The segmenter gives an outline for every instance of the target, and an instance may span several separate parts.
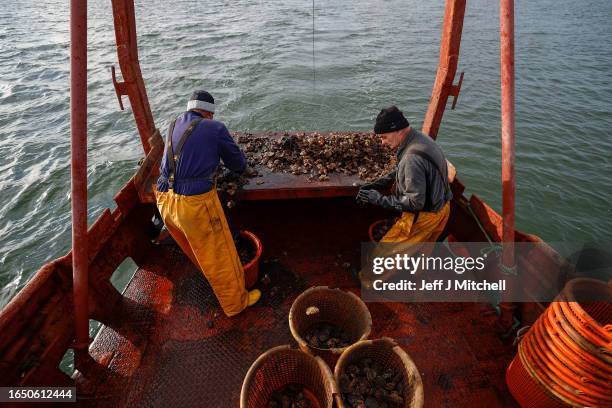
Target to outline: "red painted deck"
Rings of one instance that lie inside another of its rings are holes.
[[[255,232],[264,242],[264,259],[270,261],[262,266],[262,272],[270,274],[271,284],[261,287],[265,294],[259,304],[233,319],[225,318],[204,278],[172,243],[150,250],[125,292],[125,299],[113,313],[117,317],[110,327],[103,328],[92,346],[92,355],[101,365],[90,377],[91,394],[82,403],[93,406],[214,407],[237,407],[241,384],[248,368],[258,355],[276,345],[292,343],[287,316],[292,301],[303,289],[315,285],[326,285],[358,291],[357,283],[343,266],[346,261],[355,266],[359,259],[359,242],[366,239],[367,226],[378,214],[348,205],[348,199],[281,200],[266,202],[244,202],[227,214],[232,224]],[[460,303],[413,304],[379,303],[368,304],[373,320],[372,338],[386,336],[395,338],[414,360],[422,375],[427,407],[515,406],[504,384],[504,372],[514,353],[512,346],[502,343],[494,329],[497,317],[491,305]],[[212,330],[206,326],[209,320],[215,322]]]

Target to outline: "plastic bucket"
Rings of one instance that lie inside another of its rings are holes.
[[[380,240],[375,239],[374,235],[375,229],[385,224],[387,224],[390,228],[397,221],[394,219],[382,219],[384,220],[379,220],[374,222],[369,226],[368,231],[368,235],[371,242],[377,242]]]
[[[245,276],[245,284],[247,288],[251,288],[257,282],[259,273],[259,268],[260,260],[263,248],[261,242],[257,236],[253,233],[249,231],[241,230],[239,233],[241,237],[249,242],[255,249],[255,254],[254,258],[245,265],[243,265],[243,268]]]
[[[552,395],[548,394],[542,386],[529,374],[520,358],[518,353],[510,364],[506,372],[506,381],[511,394],[521,407],[548,408],[560,408],[567,407],[567,405],[558,400]]]

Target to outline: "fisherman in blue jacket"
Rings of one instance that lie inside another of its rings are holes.
[[[247,164],[243,153],[233,139],[223,122],[213,120],[215,110],[214,99],[207,91],[195,91],[187,104],[187,110],[171,123],[165,145],[156,192],[157,206],[168,232],[189,258],[204,273],[226,315],[231,316],[238,314],[245,308],[254,304],[259,300],[261,293],[258,289],[246,292],[244,272],[217,194],[215,183],[216,172],[221,160],[226,167],[237,173],[244,172]]]

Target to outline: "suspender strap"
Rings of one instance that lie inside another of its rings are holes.
[[[449,193],[449,187],[447,179],[444,176],[440,168],[434,159],[430,155],[423,151],[419,150],[413,150],[408,153],[413,154],[422,158],[426,160],[432,164],[437,171],[441,178],[444,185],[444,189],[445,197],[447,197]],[[425,208],[429,208],[434,204],[431,201],[431,189],[428,181],[427,180],[426,193],[426,199]],[[416,222],[416,216],[415,219]]]
[[[171,123],[169,127],[167,136],[166,141],[166,161],[170,169],[172,169],[171,165],[173,153],[172,155],[172,137],[176,122],[176,119],[171,122]]]
[[[172,136],[175,128],[176,120],[172,122],[171,126],[170,126],[167,138],[167,152],[166,150],[167,157],[167,161],[169,168],[169,175],[168,179],[169,189],[173,189],[174,185],[177,162],[179,160],[182,149],[187,139],[191,134],[195,128],[204,118],[195,118],[189,125],[183,133],[178,143],[176,153],[174,150],[172,144]]]
[[[176,161],[178,161],[184,145],[187,139],[191,134],[193,131],[203,119],[204,118],[196,118],[191,122],[189,126],[185,131],[178,142],[177,149],[174,155]]]

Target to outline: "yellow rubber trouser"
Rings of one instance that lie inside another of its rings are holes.
[[[450,214],[450,202],[447,202],[443,208],[437,212],[420,212],[416,223],[414,223],[414,213],[404,212],[400,218],[383,237],[379,242],[396,242],[400,243],[435,242],[444,230]]]
[[[211,286],[225,314],[231,316],[238,314],[247,306],[248,294],[245,285],[244,272],[220,202],[215,188],[206,193],[198,195],[188,196],[176,194],[171,190],[167,192],[155,192],[158,208],[165,225],[171,236],[193,263],[201,270]]]
[[[415,244],[426,242],[435,242],[443,231],[449,218],[450,210],[450,201],[438,212],[420,212],[416,222],[414,222],[414,213],[404,212],[398,220],[384,236],[379,243],[395,243],[401,245],[379,245],[372,251],[371,258],[382,257],[393,257],[397,254],[414,254],[420,251],[423,253],[429,252],[431,248],[424,248],[420,245]],[[371,268],[368,267],[360,271],[360,278],[364,287],[370,287],[372,283],[375,279],[381,279],[385,280],[389,279],[395,275],[398,271],[389,271],[381,276],[374,275]]]

